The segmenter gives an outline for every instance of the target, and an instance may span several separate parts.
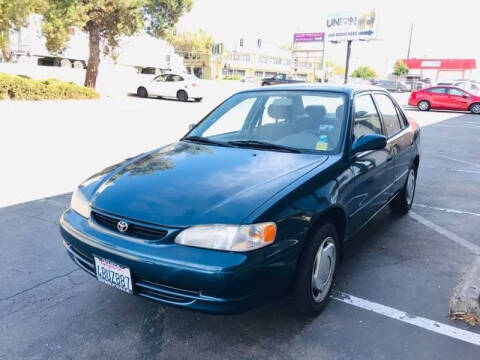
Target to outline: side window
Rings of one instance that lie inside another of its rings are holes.
[[[446,88],[432,88],[428,90],[428,92],[436,94],[446,94]]]
[[[355,138],[358,138],[363,135],[372,134],[376,134],[383,135],[381,127],[380,119],[372,99],[370,95],[364,95],[355,99],[354,107],[355,111],[353,123],[353,133]]]
[[[165,82],[168,76],[168,75],[163,74],[165,75],[160,75],[155,78],[154,80],[157,82]]]
[[[212,136],[224,134],[234,132],[240,131],[243,127],[250,111],[256,100],[255,96],[244,100],[239,103],[230,109],[220,117],[224,118],[219,121],[216,121],[211,127],[206,130],[203,136]]]
[[[382,115],[383,121],[385,126],[386,132],[389,137],[394,135],[401,130],[400,123],[397,111],[395,106],[391,99],[387,95],[381,94],[375,94],[374,97],[380,112]]]
[[[180,76],[178,75],[171,75],[171,79],[170,81],[172,81],[177,82],[185,80]]]
[[[466,94],[465,92],[459,89],[453,88],[449,88],[449,94],[455,96],[462,96]]]

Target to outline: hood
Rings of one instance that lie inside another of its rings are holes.
[[[168,226],[180,227],[208,223],[241,223],[254,210],[283,188],[326,160],[327,156],[312,154],[303,154],[230,147],[213,146],[186,142],[178,142],[138,158],[117,170],[97,188],[91,199],[92,208],[101,210],[127,218]]]

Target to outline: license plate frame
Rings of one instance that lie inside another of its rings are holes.
[[[94,256],[95,268],[95,273],[97,280],[105,284],[113,287],[117,289],[125,292],[129,294],[133,294],[133,283],[130,268],[126,266],[117,263],[111,260],[102,257]]]

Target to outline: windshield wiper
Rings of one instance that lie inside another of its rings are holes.
[[[182,140],[186,140],[196,142],[198,143],[209,144],[224,146],[229,146],[228,143],[212,140],[206,137],[198,136],[187,136],[180,139]]]
[[[232,140],[234,141],[229,141],[228,144],[231,144],[237,146],[251,147],[269,149],[276,150],[280,150],[295,153],[300,153],[301,151],[297,149],[290,147],[263,141],[255,140]]]

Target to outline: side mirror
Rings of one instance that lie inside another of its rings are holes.
[[[387,140],[385,136],[376,134],[370,134],[366,135],[363,135],[354,141],[351,148],[351,153],[352,155],[360,152],[372,150],[379,150],[384,148],[387,144]]]
[[[195,123],[191,123],[190,125],[189,123],[188,130],[190,131],[197,125]]]

